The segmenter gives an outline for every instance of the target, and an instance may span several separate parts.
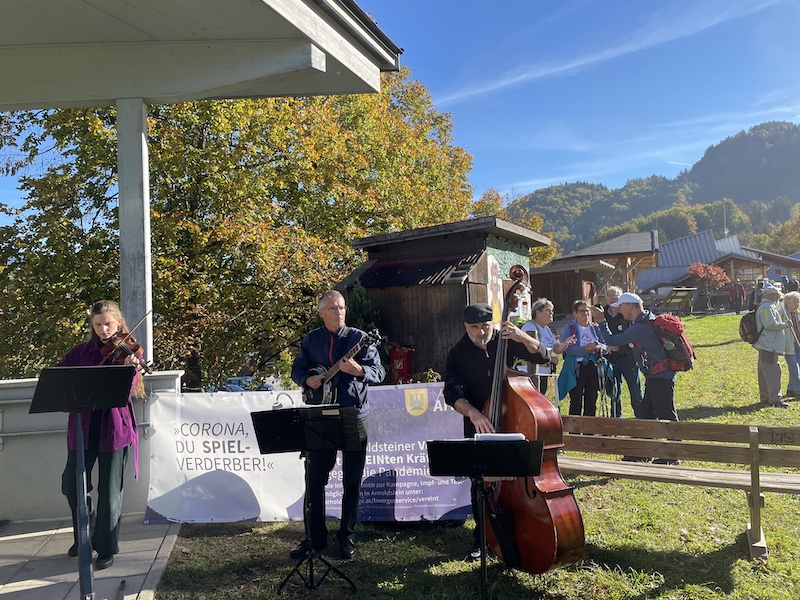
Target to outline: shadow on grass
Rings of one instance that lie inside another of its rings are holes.
[[[740,339],[732,339],[726,341],[710,344],[693,344],[693,348],[707,348],[720,347],[729,345],[742,342]]]
[[[418,528],[404,524],[394,528],[387,524],[359,527],[357,553],[351,560],[340,560],[335,543],[322,554],[328,561],[354,582],[358,590],[352,594],[347,583],[331,571],[319,584],[326,567],[322,562],[315,562],[315,582],[319,585],[310,593],[304,581],[291,571],[298,562],[288,557],[288,552],[302,535],[302,525],[271,526],[266,533],[254,524],[238,523],[185,526],[159,590],[157,598],[173,600],[200,597],[209,599],[246,598],[253,600],[306,597],[312,592],[316,600],[330,600],[346,597],[356,600],[376,598],[464,598],[474,596],[480,585],[479,563],[468,563],[463,560],[471,547],[472,539],[471,528],[449,526],[433,527],[428,524]],[[489,587],[492,597],[515,598],[536,598],[537,585],[494,561],[489,565]],[[287,576],[285,587],[279,596],[277,590]],[[329,522],[329,530],[334,531],[336,526]],[[242,542],[252,537],[251,544]]]
[[[679,419],[683,421],[704,421],[716,417],[732,413],[736,413],[746,415],[757,413],[763,409],[771,408],[757,401],[755,403],[743,406],[739,405],[707,406],[696,406],[689,408],[680,408],[678,412]],[[757,390],[753,393],[757,396]]]
[[[618,570],[625,573],[631,570],[653,574],[660,573],[663,577],[663,583],[656,588],[650,588],[637,595],[628,596],[628,600],[633,600],[656,597],[656,592],[663,594],[675,590],[681,590],[691,585],[706,587],[711,583],[727,594],[735,591],[736,583],[732,575],[733,564],[748,556],[746,534],[742,533],[737,538],[735,542],[707,553],[691,554],[678,551],[644,551],[640,548],[630,547],[613,549],[599,548],[587,543],[584,562],[602,565],[611,570]]]
[[[287,553],[302,536],[302,524],[235,524],[185,525],[157,597],[169,600],[189,598],[271,600],[314,596],[315,600],[393,598],[457,599],[477,596],[480,584],[480,565],[463,561],[471,545],[472,535],[468,527],[432,527],[429,523],[417,528],[406,524],[370,524],[359,528],[357,554],[349,561],[339,559],[334,545],[324,553],[325,557],[355,583],[358,591],[351,593],[348,583],[331,573],[319,584],[325,566],[321,563],[314,564],[318,587],[311,593],[297,574],[289,577],[282,593],[277,595],[278,586],[291,572],[296,563]],[[727,594],[735,590],[731,571],[735,562],[747,556],[746,536],[742,533],[732,544],[704,553],[650,550],[634,545],[607,548],[587,543],[583,563],[567,569],[586,570],[590,579],[598,568],[621,574],[630,581],[636,581],[637,573],[656,583],[627,598],[642,600],[695,585],[705,587],[711,584]],[[533,576],[506,568],[501,562],[491,561],[488,570],[489,596],[500,598],[558,598],[563,596],[548,587],[559,586],[561,576],[554,571],[546,576]]]

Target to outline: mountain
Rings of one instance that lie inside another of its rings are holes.
[[[564,253],[628,232],[643,231],[658,227],[662,242],[712,227],[721,237],[725,230],[747,237],[755,233],[764,233],[790,218],[791,208],[800,201],[800,126],[787,122],[766,122],[736,134],[707,149],[699,162],[672,179],[657,175],[629,180],[622,188],[611,189],[599,184],[577,182],[548,187],[518,198],[507,208],[507,216],[512,219],[527,209],[544,217],[542,231],[551,233]]]

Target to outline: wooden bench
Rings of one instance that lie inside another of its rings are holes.
[[[763,492],[799,494],[800,485],[800,427],[763,426],[590,417],[563,416],[565,451],[569,452],[558,457],[558,465],[562,472],[714,487],[740,489],[747,493],[750,515],[747,531],[751,557],[767,556],[767,548],[761,524],[761,509],[764,504]],[[621,457],[649,457],[734,465],[745,465],[748,469],[694,467],[622,461]],[[613,459],[579,456],[574,453],[586,453],[619,456]],[[782,468],[784,472],[764,471],[764,467]]]

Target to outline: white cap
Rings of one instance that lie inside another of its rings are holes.
[[[618,307],[624,303],[631,303],[642,304],[642,299],[638,295],[633,293],[625,292],[620,296],[619,300],[610,305],[614,307]]]

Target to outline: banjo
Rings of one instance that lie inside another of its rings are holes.
[[[340,371],[340,365],[342,361],[350,360],[364,348],[377,342],[381,339],[380,332],[376,329],[368,333],[339,360],[335,362],[332,367],[327,368],[322,365],[317,365],[309,369],[308,376],[323,375],[322,385],[318,389],[313,389],[303,385],[303,398],[305,403],[311,405],[328,404],[332,404],[336,402],[336,390],[337,376]]]

